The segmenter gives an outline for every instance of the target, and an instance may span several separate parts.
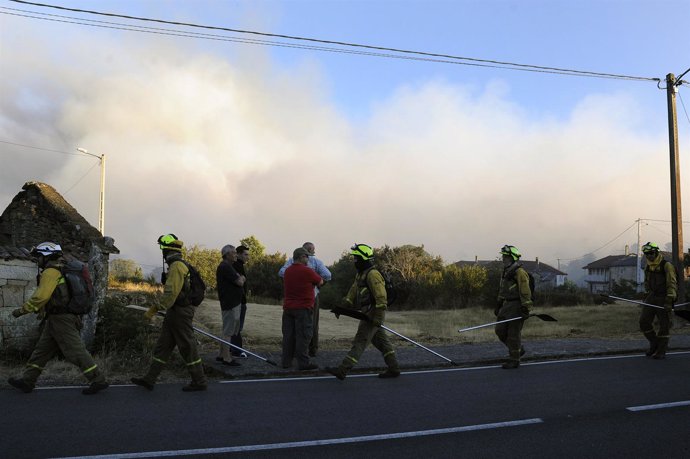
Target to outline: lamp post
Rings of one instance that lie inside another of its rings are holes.
[[[88,152],[85,148],[77,148],[77,152],[78,151],[87,155],[92,156],[99,159],[100,161],[101,176],[100,179],[100,192],[99,215],[99,219],[98,228],[100,233],[105,237],[104,226],[104,221],[105,193],[105,162],[106,158],[105,153],[99,156]]]

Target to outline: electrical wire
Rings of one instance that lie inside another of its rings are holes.
[[[89,173],[92,170],[98,165],[100,164],[96,163],[90,167],[72,186],[63,193],[63,195],[66,195],[84,179]]]
[[[44,148],[7,141],[3,140],[0,140],[0,144],[1,143],[18,146],[33,149],[63,154],[65,155],[84,156],[83,154],[78,153],[74,153],[57,150]]]
[[[678,93],[679,99],[683,108],[686,118],[689,124],[690,124],[690,116],[688,116],[688,112],[684,103],[684,101],[680,92],[680,90]]]
[[[339,48],[331,48],[309,45],[298,45],[281,42],[266,42],[259,40],[251,43],[258,44],[325,51],[367,55],[381,57],[449,63],[535,72],[601,78],[660,82],[660,78],[653,78],[551,67],[475,58],[386,47],[345,42],[269,33],[163,20],[72,8],[18,0],[9,0],[17,3],[89,14],[121,18],[212,30],[219,30],[229,32],[279,38],[325,44],[421,56],[426,56],[424,58],[356,51]],[[166,34],[211,39],[200,35],[193,35],[189,32],[174,31],[160,34]],[[123,27],[125,31],[129,25],[117,24],[121,27],[100,26],[106,28],[118,28]],[[35,14],[43,14],[29,11],[4,8],[5,9]],[[236,38],[225,38],[226,41],[240,41]],[[83,19],[67,17],[75,22]],[[46,20],[50,19],[31,16],[24,16]],[[74,22],[81,25],[96,25]],[[146,30],[136,29],[142,33]],[[71,22],[54,20],[58,22]]]
[[[638,223],[635,220],[632,224],[611,240],[602,246],[594,250],[588,252],[587,254],[593,254],[601,250],[609,245],[614,242]],[[566,258],[559,258],[559,260],[563,261],[567,261],[578,260],[584,258],[584,254],[582,257],[572,258],[564,259]]]

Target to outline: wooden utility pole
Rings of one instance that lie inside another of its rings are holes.
[[[675,75],[671,73],[666,76],[669,135],[670,161],[671,206],[672,240],[672,261],[676,269],[679,276],[678,281],[678,302],[685,302],[684,267],[683,235],[681,201],[680,174],[678,137],[677,116],[675,96],[677,89]]]

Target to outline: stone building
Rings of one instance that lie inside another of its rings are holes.
[[[18,319],[11,317],[11,311],[29,298],[36,287],[38,269],[29,254],[31,248],[44,241],[51,241],[61,244],[66,260],[75,259],[88,264],[93,281],[96,295],[96,303],[91,313],[84,317],[83,337],[88,347],[92,344],[95,333],[98,311],[105,298],[107,287],[109,255],[119,253],[112,238],[102,236],[98,230],[92,226],[51,186],[41,182],[27,182],[0,216],[0,349],[28,351],[37,338],[39,324],[34,315],[26,315]]]

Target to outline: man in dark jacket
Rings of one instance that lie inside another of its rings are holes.
[[[243,347],[242,334],[241,336],[245,321],[247,309],[247,300],[248,286],[246,282],[246,266],[245,266],[249,259],[249,251],[248,247],[242,245],[236,248],[237,258],[233,264],[233,266],[237,273],[245,278],[245,282],[243,284],[243,293],[240,308],[240,323],[238,333],[231,338],[231,343],[239,347]],[[231,351],[233,358],[247,358],[247,354],[244,352],[233,348]]]
[[[216,272],[216,277],[218,293],[222,315],[224,339],[234,344],[233,337],[239,335],[241,316],[241,305],[244,294],[243,286],[245,282],[245,277],[237,272],[233,265],[237,260],[237,252],[235,247],[231,245],[226,245],[221,249],[222,261],[218,266]],[[235,361],[232,356],[229,346],[222,344],[220,346],[220,354],[216,359],[225,365],[232,366],[240,366],[239,362]]]

